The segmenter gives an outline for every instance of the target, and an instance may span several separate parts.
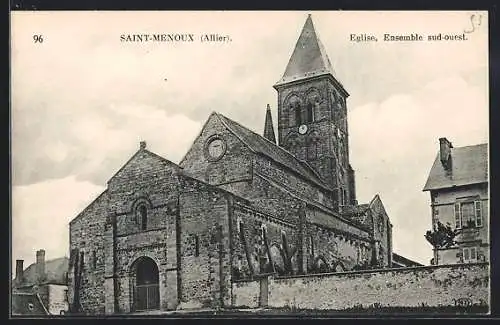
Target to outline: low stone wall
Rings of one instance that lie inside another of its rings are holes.
[[[489,264],[484,263],[468,264],[419,267],[321,274],[268,279],[268,306],[276,308],[331,310],[341,310],[380,307],[435,307],[458,306],[464,307],[489,305],[490,286],[489,281]],[[238,299],[232,299],[236,307],[246,299],[258,302],[258,298],[260,291],[259,281],[237,283],[238,288],[233,287],[233,293],[238,295]],[[251,294],[255,298],[242,297]]]
[[[260,279],[255,281],[239,281],[233,283],[232,296],[232,302],[233,306],[238,307],[242,307],[255,308],[259,307],[260,291]]]

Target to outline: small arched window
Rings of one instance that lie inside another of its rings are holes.
[[[141,226],[141,230],[146,230],[147,228],[147,208],[145,204],[142,204],[138,206],[137,211],[139,222]]]

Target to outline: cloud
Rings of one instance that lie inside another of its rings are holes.
[[[86,181],[77,181],[73,175],[65,178],[46,181],[26,186],[14,186],[12,190],[12,247],[13,271],[15,267],[15,259],[25,259],[25,267],[35,261],[35,254],[37,249],[45,249],[47,259],[57,258],[63,256],[69,256],[69,222],[95,198],[104,190],[104,186],[98,186]]]
[[[424,239],[425,231],[429,229],[431,220],[429,194],[421,191],[427,179],[429,172],[438,150],[438,138],[447,137],[456,147],[488,142],[488,104],[484,89],[468,84],[461,76],[451,76],[434,80],[411,93],[393,95],[383,101],[370,103],[353,109],[349,117],[351,163],[356,171],[358,199],[362,202],[368,202],[375,193],[380,194],[394,227],[393,231],[394,249],[406,256],[427,264],[432,256],[431,246]]]

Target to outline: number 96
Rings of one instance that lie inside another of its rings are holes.
[[[34,43],[43,43],[43,36],[41,35],[33,35],[33,39]]]

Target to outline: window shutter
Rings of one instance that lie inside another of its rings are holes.
[[[481,227],[482,225],[482,210],[481,201],[476,201],[474,202],[475,208],[475,213],[476,225],[477,227]]]
[[[475,261],[477,258],[476,253],[476,249],[477,248],[474,247],[470,248],[470,260]]]
[[[455,203],[454,207],[455,221],[455,227],[459,229],[462,228],[461,216],[460,207],[460,203]]]

